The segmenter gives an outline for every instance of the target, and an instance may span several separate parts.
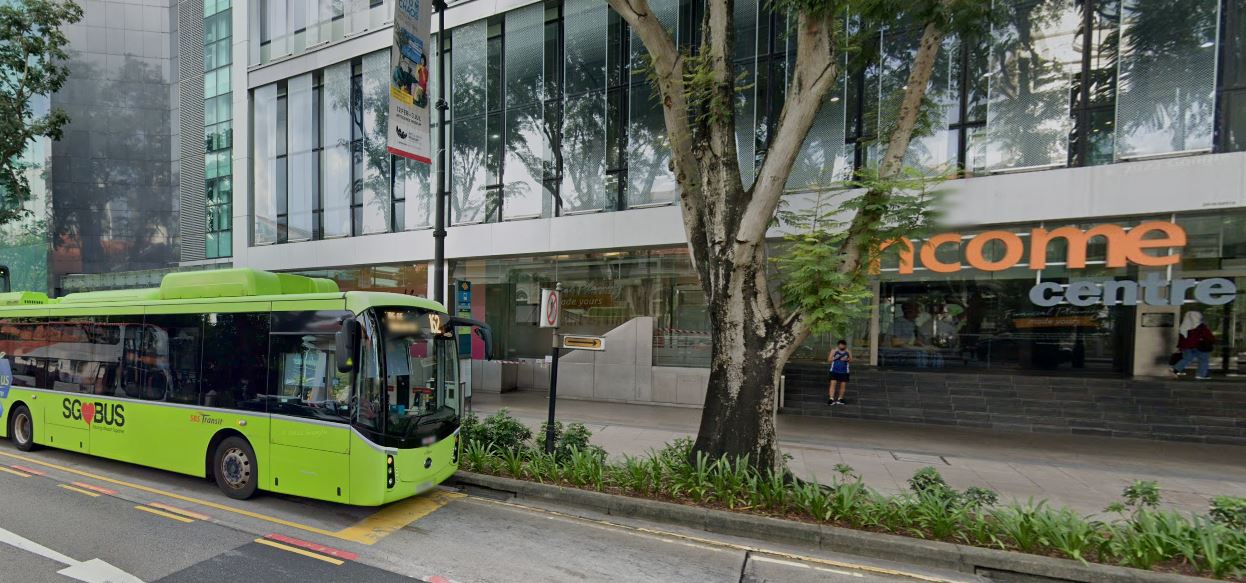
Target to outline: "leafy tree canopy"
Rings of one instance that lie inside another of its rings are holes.
[[[63,126],[69,121],[66,113],[54,109],[39,115],[34,111],[33,104],[40,96],[47,96],[59,90],[69,75],[65,47],[69,42],[60,28],[64,24],[79,22],[83,10],[71,0],[16,0],[9,2],[0,2],[0,224],[13,221],[28,212],[23,206],[30,196],[30,187],[22,154],[33,140],[40,137],[61,138]]]

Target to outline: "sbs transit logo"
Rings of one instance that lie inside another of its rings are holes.
[[[84,421],[89,429],[93,424],[102,428],[114,428],[119,429],[124,427],[126,420],[124,414],[124,405],[119,403],[83,402],[78,399],[64,398],[62,406],[62,418]]]

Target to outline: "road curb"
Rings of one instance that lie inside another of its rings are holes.
[[[951,570],[988,577],[999,582],[1034,583],[1054,581],[1088,583],[1197,583],[1208,579],[1098,564],[1084,564],[1078,561],[842,528],[692,506],[461,471],[454,476],[457,483],[511,494],[518,499],[544,500],[622,517],[638,518],[699,529],[712,533],[747,537],[776,542],[814,545],[824,550],[871,558],[905,562],[925,567]]]

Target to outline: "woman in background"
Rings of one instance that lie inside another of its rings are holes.
[[[1191,311],[1186,313],[1179,328],[1179,336],[1177,348],[1183,356],[1171,369],[1175,377],[1183,375],[1185,369],[1191,361],[1198,361],[1196,380],[1209,380],[1210,357],[1215,345],[1215,337],[1210,329],[1204,322],[1203,314],[1197,311]]]

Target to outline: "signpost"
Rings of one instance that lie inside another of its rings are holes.
[[[555,428],[555,416],[559,354],[562,349],[601,351],[605,350],[604,338],[599,336],[571,335],[559,335],[558,330],[561,320],[562,299],[561,284],[556,284],[553,289],[541,289],[539,328],[553,328],[548,417],[546,426],[545,453],[553,453],[557,436]]]

